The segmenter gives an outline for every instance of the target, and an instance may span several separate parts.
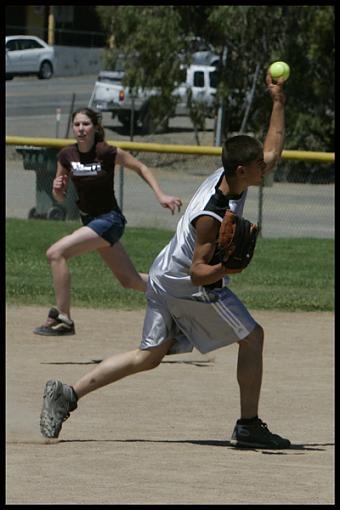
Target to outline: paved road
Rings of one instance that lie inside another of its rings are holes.
[[[96,77],[94,74],[89,76],[85,76],[65,78],[53,78],[50,80],[39,80],[34,77],[24,78],[16,78],[10,81],[6,81],[6,117],[21,117],[47,115],[55,114],[56,108],[61,108],[63,112],[69,111],[73,93],[76,95],[76,106],[82,106],[88,103]]]
[[[6,81],[6,134],[20,136],[55,137],[64,137],[66,132],[69,114],[74,96],[74,109],[88,105],[97,75],[87,75],[89,76],[55,78],[41,81],[34,77],[16,78],[10,81]],[[186,118],[178,118],[170,120],[170,127],[178,138],[178,129],[184,130],[184,141],[179,143],[186,143],[195,144],[191,122]],[[121,125],[117,119],[112,119],[110,113],[103,113],[103,124],[108,130],[108,136],[114,131],[114,137],[129,139],[129,133],[124,132]],[[213,127],[212,119],[207,119],[207,127],[210,131],[210,136],[206,143],[212,145],[213,135],[211,131]],[[61,111],[61,118],[59,126],[59,130],[57,134],[56,111],[59,107]],[[136,137],[145,140],[147,137]]]

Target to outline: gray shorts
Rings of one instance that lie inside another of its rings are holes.
[[[201,300],[173,298],[163,294],[155,294],[149,284],[147,294],[148,305],[144,322],[142,340],[139,348],[146,349],[157,346],[169,339],[175,340],[168,354],[191,352],[194,347],[203,354],[239,341],[248,336],[257,324],[239,298],[227,287],[207,292],[203,291]]]

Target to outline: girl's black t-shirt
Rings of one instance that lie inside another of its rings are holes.
[[[58,153],[58,161],[68,172],[75,186],[78,196],[77,204],[80,210],[92,216],[96,216],[114,210],[120,210],[115,197],[114,188],[114,171],[117,152],[117,148],[110,145],[105,142],[97,142],[88,153],[79,152],[77,143],[64,148]]]

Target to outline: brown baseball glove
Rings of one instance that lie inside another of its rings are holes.
[[[236,273],[240,272],[248,266],[254,254],[258,232],[258,226],[245,219],[234,214],[231,210],[227,210],[221,224],[217,244],[217,254],[219,260],[228,271],[228,273]]]

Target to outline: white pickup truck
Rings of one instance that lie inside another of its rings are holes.
[[[112,119],[117,115],[119,121],[126,127],[130,126],[132,108],[134,112],[134,120],[137,125],[141,125],[143,131],[148,132],[149,125],[148,104],[150,97],[157,94],[157,89],[138,90],[136,94],[132,96],[128,88],[122,84],[122,79],[123,73],[115,71],[101,71],[98,76],[88,106],[91,108],[103,112],[112,112]],[[176,108],[173,116],[189,116],[188,99],[188,89],[191,89],[193,101],[204,103],[207,109],[207,115],[213,115],[213,108],[215,101],[217,83],[217,74],[216,67],[203,65],[191,65],[183,70],[185,80],[174,89],[173,94],[178,97]]]

